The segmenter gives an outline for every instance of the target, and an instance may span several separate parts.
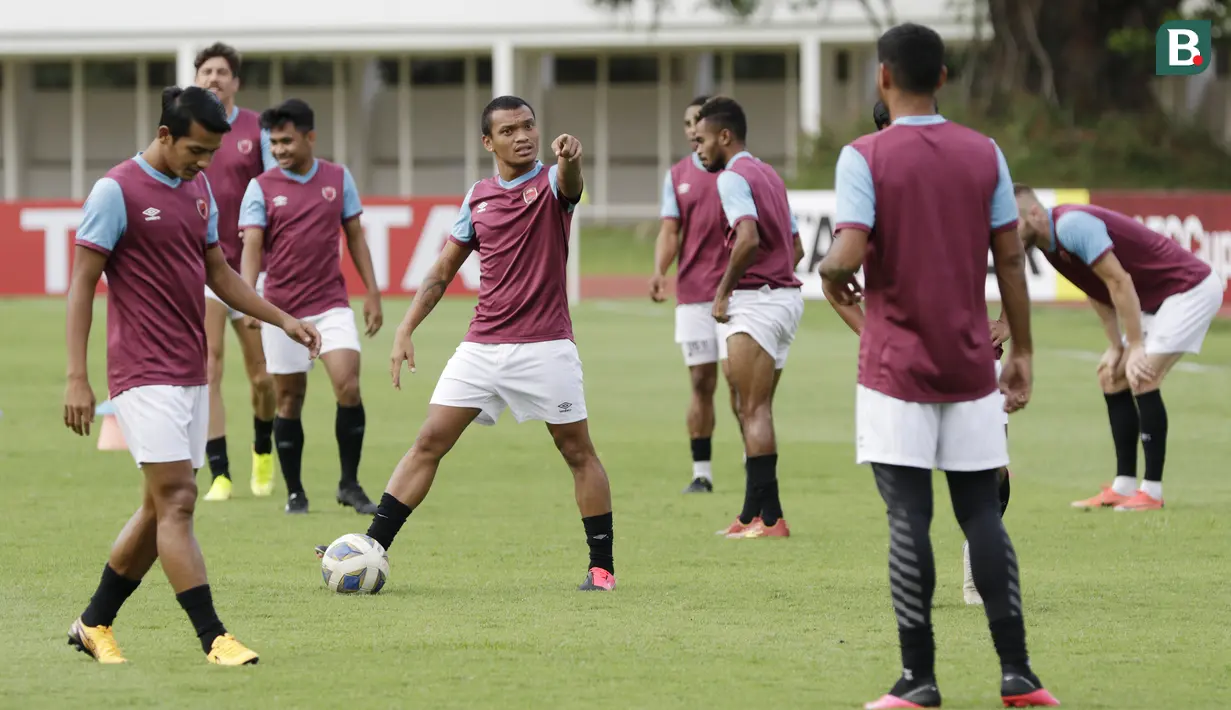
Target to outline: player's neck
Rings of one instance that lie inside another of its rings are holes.
[[[223,106],[225,112],[228,118],[234,113],[236,105],[234,97],[232,97],[229,99],[221,102]]]
[[[515,166],[500,162],[497,163],[498,174],[501,180],[505,182],[511,182],[532,171],[536,166],[539,161],[535,160],[527,164]]]
[[[309,174],[316,163],[314,156],[309,156],[303,161],[294,165],[286,170],[286,171],[296,175],[303,176]]]
[[[911,116],[929,116],[936,115],[935,98],[931,96],[901,94],[886,101],[892,120],[896,121],[900,118]]]
[[[172,179],[178,179],[177,175],[171,172],[162,153],[160,144],[156,139],[141,154],[142,158],[155,170]]]

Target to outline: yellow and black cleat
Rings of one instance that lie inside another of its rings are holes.
[[[253,664],[257,664],[259,660],[258,654],[245,646],[229,633],[225,633],[215,638],[212,644],[211,649],[207,655],[207,659],[210,663],[225,666],[239,666]]]
[[[116,642],[111,627],[107,626],[88,627],[83,624],[79,617],[71,626],[68,636],[68,643],[80,651],[89,655],[101,664],[120,664],[127,663]]]

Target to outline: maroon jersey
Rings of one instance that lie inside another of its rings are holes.
[[[680,224],[680,244],[676,290],[678,303],[685,304],[710,302],[714,299],[718,285],[727,267],[729,255],[725,249],[726,225],[717,188],[717,174],[704,170],[696,153],[678,162],[668,171],[664,180],[661,215],[663,219],[676,219]]]
[[[743,221],[750,220],[757,222],[760,240],[755,259],[736,285],[736,289],[781,288],[799,287],[801,283],[795,274],[794,236],[797,232],[794,217],[791,211],[784,182],[771,166],[743,151],[732,157],[718,179],[718,188],[725,215],[729,224],[728,247],[733,246],[736,226]]]
[[[231,119],[231,131],[224,135],[221,146],[215,154],[207,171],[219,210],[219,242],[229,264],[238,272],[241,268],[242,246],[242,229],[238,228],[241,203],[249,182],[274,164],[264,143],[258,114],[251,110],[235,107]]]
[[[240,226],[261,228],[265,230],[264,245],[267,261],[264,294],[267,300],[296,318],[315,316],[335,308],[350,306],[340,259],[340,228],[343,223],[360,216],[362,209],[354,182],[346,168],[340,165],[317,159],[307,174],[299,175],[277,168],[265,172],[251,182],[244,198]]]
[[[1089,297],[1103,304],[1112,305],[1110,295],[1103,281],[1093,270],[1092,266],[1107,253],[1113,253],[1131,278],[1143,312],[1154,313],[1168,297],[1188,291],[1198,285],[1212,273],[1210,266],[1175,242],[1127,216],[1105,208],[1085,205],[1059,205],[1051,210],[1052,248],[1045,252],[1046,257],[1056,270]],[[1074,212],[1090,215],[1103,223],[1109,242],[1088,263],[1074,254],[1078,247],[1066,245],[1069,236],[1064,225],[1056,226],[1063,216]]]
[[[477,251],[480,262],[480,287],[475,314],[464,340],[479,343],[530,343],[573,338],[567,295],[567,261],[572,212],[575,205],[557,193],[556,166],[547,169],[539,162],[531,171],[508,183],[496,176],[477,182],[466,196],[450,238],[454,242]]]
[[[207,384],[204,291],[206,283],[205,251],[218,246],[217,213],[207,177],[203,175],[191,181],[170,178],[154,169],[139,155],[114,167],[96,183],[84,206],[84,215],[75,243],[107,255],[105,271],[108,286],[107,361],[109,391],[112,398],[132,388],[152,385],[197,386]]]

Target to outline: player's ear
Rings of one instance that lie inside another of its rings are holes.
[[[878,88],[883,92],[888,90],[891,86],[891,80],[890,71],[883,62],[878,65],[877,80]]]
[[[314,146],[315,144],[316,134],[315,129],[310,129],[305,135],[307,141],[310,146]]]
[[[946,84],[947,80],[948,71],[946,65],[942,65],[942,66],[938,82],[936,88],[938,90]]]
[[[485,149],[489,152],[493,152],[494,149],[492,139],[489,135],[482,135],[482,142]]]
[[[170,129],[164,125],[159,125],[157,132],[157,140],[163,145],[168,145],[172,142]]]

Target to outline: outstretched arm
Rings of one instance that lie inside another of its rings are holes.
[[[412,334],[439,302],[462,265],[472,252],[471,248],[451,239],[447,241],[439,256],[420,286],[398,329],[400,334]]]

